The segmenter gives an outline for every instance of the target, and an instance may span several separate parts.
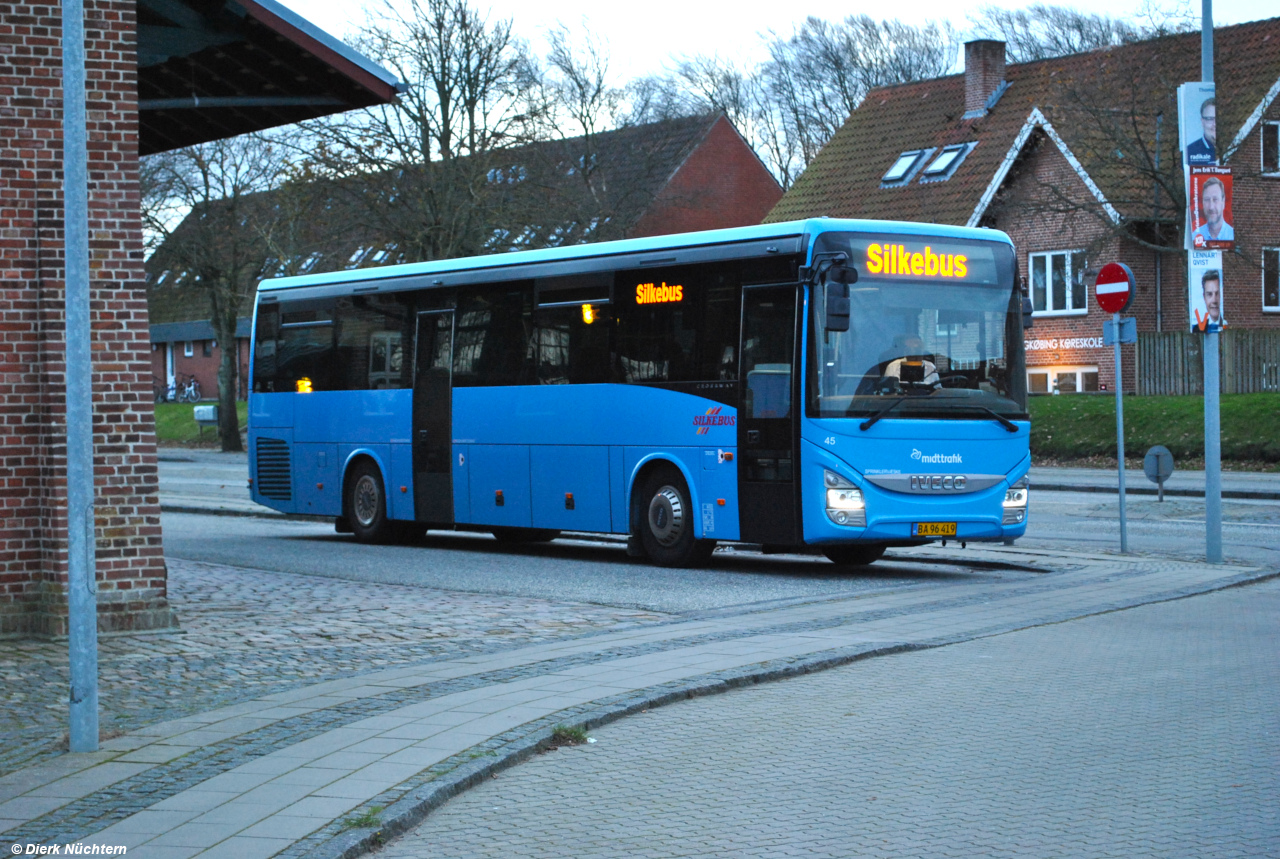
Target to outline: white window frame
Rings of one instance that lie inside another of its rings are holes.
[[[946,181],[953,176],[975,146],[976,142],[944,146],[931,157],[928,162],[920,171],[920,180],[921,184]],[[953,154],[953,159],[942,169],[931,173],[930,170],[944,157],[949,154]]]
[[[1268,273],[1267,262],[1267,254],[1274,254],[1276,258],[1276,270],[1272,273],[1280,280],[1280,247],[1274,246],[1261,248],[1261,305],[1264,313],[1280,313],[1280,282],[1277,283],[1278,303],[1274,305],[1267,305],[1267,277]]]
[[[1078,259],[1082,268],[1088,268],[1084,258],[1085,252],[1081,249],[1062,249],[1058,250],[1028,253],[1027,264],[1028,292],[1033,304],[1033,316],[1038,317],[1061,316],[1085,316],[1089,310],[1089,298],[1087,285],[1084,292],[1084,305],[1077,307],[1071,306],[1072,282],[1075,275],[1074,268]],[[1069,306],[1061,308],[1049,307],[1035,308],[1035,263],[1038,258],[1045,258],[1045,286],[1046,303],[1052,306],[1052,259],[1056,256],[1066,256],[1066,299]]]
[[[183,352],[184,356],[189,358],[194,356],[194,341],[184,341],[184,350]]]
[[[1263,176],[1275,178],[1280,178],[1280,121],[1274,120],[1261,122],[1260,135],[1260,169]],[[1277,163],[1275,169],[1269,171],[1265,162],[1266,148],[1266,140],[1269,132],[1274,135],[1277,155]]]
[[[1029,366],[1026,370],[1027,376],[1027,390],[1031,391],[1031,381],[1030,377],[1034,374],[1044,374],[1047,378],[1047,390],[1035,395],[1052,395],[1058,376],[1065,374],[1074,374],[1076,379],[1076,388],[1074,392],[1060,392],[1064,393],[1096,393],[1083,391],[1083,376],[1087,373],[1099,374],[1099,367],[1095,365],[1072,365],[1065,365]],[[1100,387],[1098,393],[1102,392]]]
[[[881,187],[898,187],[907,185],[917,174],[926,160],[937,151],[933,148],[923,148],[918,150],[910,150],[903,152],[896,156],[888,171],[882,176]],[[915,157],[901,177],[893,179],[888,178],[889,174],[898,163],[909,157]]]

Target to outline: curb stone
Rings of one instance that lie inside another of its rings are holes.
[[[788,657],[741,669],[665,684],[607,701],[571,719],[558,722],[588,731],[646,710],[682,701],[845,666],[866,659],[932,649],[1025,629],[1192,597],[1280,578],[1280,570],[1253,570],[1220,581],[1209,587],[1187,587],[1135,603],[1118,603],[1101,606],[1084,614],[1069,612],[1013,627],[990,628],[917,643],[895,642],[825,651],[809,657]],[[550,744],[552,728],[540,727],[498,749],[496,758],[469,761],[450,771],[442,780],[425,785],[391,804],[383,814],[382,826],[349,831],[334,837],[305,853],[305,859],[356,859],[382,846],[386,841],[412,829],[451,798],[526,760]]]

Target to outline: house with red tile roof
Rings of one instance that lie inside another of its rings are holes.
[[[1124,388],[1148,393],[1196,391],[1200,340],[1191,336],[1185,251],[1186,195],[1179,142],[1176,88],[1200,77],[1200,34],[1190,33],[1029,63],[1006,64],[1004,42],[984,40],[966,43],[963,74],[873,90],[770,213],[767,222],[819,216],[925,221],[1002,229],[1016,242],[1023,285],[1035,308],[1034,325],[1027,333],[1028,385],[1033,392],[1114,390],[1113,349],[1102,340],[1105,314],[1092,293],[1098,269],[1109,261],[1125,262],[1134,271],[1137,292],[1126,314],[1138,318],[1139,344],[1124,347]],[[1225,319],[1236,336],[1223,338],[1228,390],[1280,390],[1280,38],[1280,18],[1216,29],[1217,130],[1221,163],[1233,169],[1235,250],[1224,254],[1223,287]]]

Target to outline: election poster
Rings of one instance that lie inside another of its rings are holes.
[[[1234,248],[1234,232],[1232,206],[1232,183],[1231,168],[1212,166],[1189,166],[1188,170],[1188,204],[1190,225],[1189,244],[1191,250],[1230,250]]]
[[[1194,334],[1220,330],[1228,324],[1223,315],[1223,294],[1222,253],[1218,251],[1192,250],[1188,256],[1188,301],[1190,329]]]
[[[1218,143],[1216,136],[1216,113],[1215,84],[1211,82],[1190,82],[1178,87],[1179,123],[1180,148],[1183,153],[1183,163],[1187,166],[1219,165]]]

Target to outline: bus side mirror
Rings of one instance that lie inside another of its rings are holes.
[[[849,284],[857,282],[858,277],[856,269],[838,265],[832,267],[827,274],[827,287],[825,291],[825,330],[841,332],[848,331],[850,327],[850,313]]]
[[[1022,326],[1024,330],[1032,328],[1034,323],[1033,314],[1034,309],[1031,300],[1026,295],[1022,295]]]

